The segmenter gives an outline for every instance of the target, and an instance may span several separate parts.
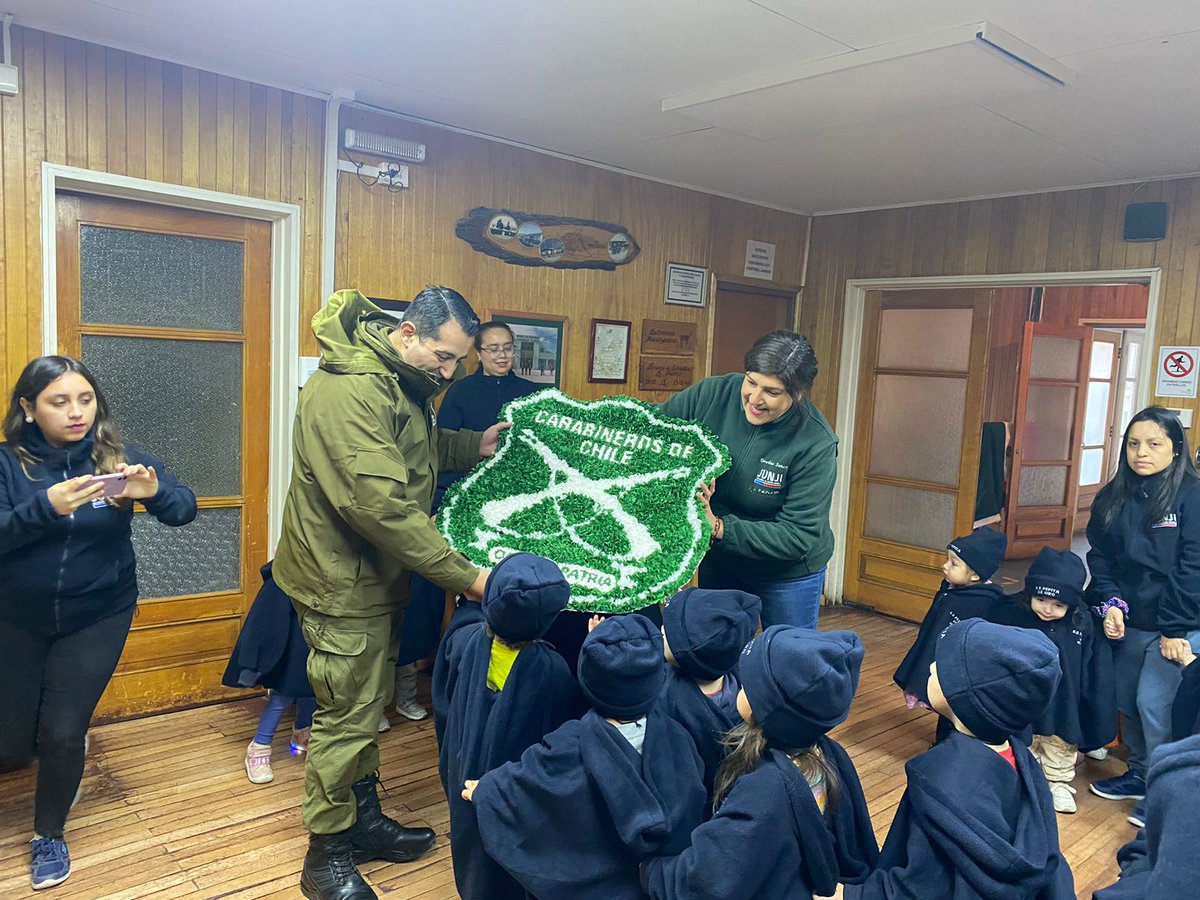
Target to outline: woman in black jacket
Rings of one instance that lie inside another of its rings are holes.
[[[84,766],[86,734],[90,718],[118,663],[135,611],[138,591],[131,528],[134,500],[167,525],[185,525],[196,516],[195,494],[164,471],[160,462],[122,439],[110,420],[108,405],[92,374],[81,362],[65,356],[44,356],[29,362],[16,383],[3,424],[6,443],[0,444],[0,771],[18,768],[39,757],[30,873],[35,890],[63,882],[70,873],[70,859],[63,838],[67,815],[77,795]],[[96,480],[96,475],[123,473],[123,482]]]
[[[1124,435],[1124,461],[1096,498],[1088,527],[1091,600],[1104,618],[1104,634],[1113,642],[1114,672],[1118,707],[1123,716],[1122,740],[1131,749],[1127,773],[1091,784],[1092,792],[1107,799],[1142,799],[1145,795],[1145,780],[1149,757],[1158,746],[1170,740],[1172,704],[1185,666],[1200,647],[1200,479],[1194,467],[1180,419],[1167,409],[1151,406],[1134,415]],[[1141,819],[1140,809],[1130,819]]]

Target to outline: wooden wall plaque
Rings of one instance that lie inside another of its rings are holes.
[[[697,324],[693,322],[684,322],[650,319],[643,319],[641,352],[645,354],[694,356],[697,348]]]
[[[695,361],[691,358],[642,356],[640,360],[638,390],[649,390],[678,391],[690,386],[693,382]]]

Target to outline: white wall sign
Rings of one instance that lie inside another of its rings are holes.
[[[744,277],[749,277],[773,281],[775,251],[776,245],[747,239],[744,273]]]
[[[691,266],[668,262],[665,303],[701,307],[705,306],[707,268]]]
[[[1190,346],[1159,347],[1159,354],[1156,378],[1155,394],[1162,397],[1193,398],[1197,397],[1197,363],[1200,358],[1200,347]]]

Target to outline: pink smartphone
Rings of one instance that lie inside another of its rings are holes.
[[[97,498],[117,496],[123,493],[126,486],[127,476],[124,472],[99,475],[95,475],[89,485],[99,482],[102,486],[100,492],[94,496]]]

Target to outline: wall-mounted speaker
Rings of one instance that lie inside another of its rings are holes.
[[[1143,202],[1128,204],[1125,211],[1123,239],[1129,242],[1145,242],[1162,240],[1166,234],[1168,217],[1167,202]]]

